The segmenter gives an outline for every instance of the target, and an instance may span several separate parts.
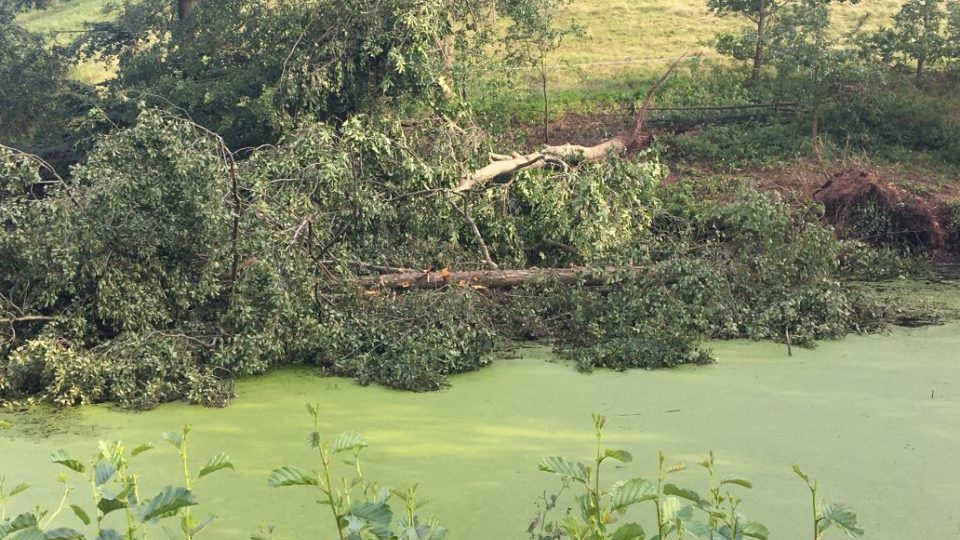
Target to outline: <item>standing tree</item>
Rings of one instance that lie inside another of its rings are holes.
[[[570,35],[583,35],[583,28],[575,22],[560,26],[558,22],[560,8],[570,3],[573,0],[527,0],[513,3],[510,12],[512,24],[507,34],[511,49],[508,55],[508,61],[518,65],[531,66],[536,70],[542,95],[543,115],[543,144],[549,144],[549,109],[548,84],[549,68],[547,64],[547,58],[550,53],[560,47],[564,38]]]
[[[928,65],[942,58],[946,52],[947,38],[945,26],[946,13],[944,0],[908,0],[893,18],[892,28],[881,28],[874,37],[873,41],[885,59],[892,59],[900,54],[914,62],[914,72],[917,84],[921,84],[924,71]]]
[[[739,60],[752,60],[752,67],[748,85],[754,85],[758,82],[762,68],[767,58],[766,50],[772,34],[777,31],[780,15],[787,7],[795,4],[796,0],[707,0],[707,6],[710,11],[720,16],[737,15],[750,21],[753,27],[749,30],[735,34],[721,34],[717,36],[717,50]],[[812,0],[805,3],[826,6],[833,0]],[[851,3],[856,3],[860,0],[850,0]],[[842,2],[846,0],[836,0]]]
[[[830,13],[826,3],[816,0],[801,0],[785,8],[775,31],[771,32],[769,44],[769,59],[778,72],[778,80],[783,81],[794,76],[798,81],[797,88],[799,97],[806,102],[809,109],[811,128],[811,144],[816,152],[819,148],[820,112],[832,79],[841,71],[847,54],[830,39]]]
[[[952,59],[960,59],[960,1],[951,1],[948,5],[947,36],[947,50],[948,56]]]

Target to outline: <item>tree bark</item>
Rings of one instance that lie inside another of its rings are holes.
[[[499,289],[516,287],[523,284],[541,281],[554,281],[564,284],[570,284],[581,281],[587,285],[602,285],[611,274],[626,271],[644,273],[650,271],[647,267],[626,266],[619,267],[587,268],[589,267],[503,270],[461,271],[432,271],[364,277],[359,278],[356,283],[365,289],[417,290],[442,288],[448,286],[455,286]]]

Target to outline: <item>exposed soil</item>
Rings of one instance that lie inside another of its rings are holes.
[[[834,226],[841,235],[854,233],[857,226],[857,211],[870,207],[885,214],[889,221],[890,241],[899,240],[916,247],[941,250],[945,247],[947,234],[939,216],[934,200],[909,193],[881,176],[879,171],[868,167],[839,171],[813,193],[814,199],[824,204],[826,220]],[[888,234],[886,229],[881,234]]]

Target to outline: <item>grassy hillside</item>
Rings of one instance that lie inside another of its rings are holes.
[[[568,13],[587,28],[587,36],[569,39],[557,54],[558,60],[573,63],[592,63],[632,61],[640,65],[647,63],[664,63],[664,59],[676,57],[686,51],[692,54],[715,54],[707,43],[717,31],[735,29],[744,21],[733,17],[718,18],[708,13],[704,0],[575,0]],[[868,16],[867,26],[877,26],[897,10],[902,0],[867,0],[855,5],[838,5],[835,9],[835,27],[841,32],[852,28],[861,17]]]
[[[29,12],[18,17],[19,21],[31,30],[39,32],[71,32],[83,29],[83,23],[89,21],[96,21],[104,19],[103,9],[111,0],[61,0],[60,3],[48,9]]]

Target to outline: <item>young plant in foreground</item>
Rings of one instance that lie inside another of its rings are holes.
[[[824,531],[833,526],[842,531],[849,537],[862,537],[865,531],[857,525],[857,517],[855,513],[843,504],[830,503],[818,498],[818,481],[812,481],[797,465],[793,465],[793,470],[806,484],[811,493],[813,526],[813,540],[822,540]]]
[[[664,455],[660,452],[656,484],[641,477],[615,483],[609,490],[601,488],[600,472],[603,463],[610,458],[628,464],[633,458],[627,451],[602,448],[602,430],[607,418],[599,415],[593,415],[597,443],[595,456],[591,464],[576,462],[557,456],[545,458],[539,466],[540,470],[562,476],[566,481],[583,485],[584,492],[575,498],[579,515],[569,514],[557,523],[542,523],[535,520],[528,533],[538,528],[541,533],[537,540],[559,538],[558,530],[575,540],[644,540],[648,537],[640,523],[628,522],[614,529],[607,526],[615,524],[620,516],[641,503],[649,501],[656,505],[657,533],[650,540],[683,539],[688,537],[731,540],[749,537],[764,540],[770,535],[762,524],[746,520],[737,511],[740,499],[723,490],[724,486],[751,488],[753,484],[741,478],[733,477],[716,480],[712,453],[701,465],[708,470],[710,478],[710,498],[706,500],[693,490],[666,482],[671,475],[684,471],[687,467],[682,464],[667,465]],[[547,512],[557,504],[552,500],[537,519],[545,522]],[[694,519],[697,511],[703,512],[709,520],[706,524]]]
[[[307,472],[297,467],[288,465],[276,468],[271,473],[267,483],[272,487],[295,486],[313,486],[319,490],[321,497],[318,502],[329,507],[340,540],[443,540],[447,531],[433,518],[422,521],[416,513],[427,502],[416,497],[416,484],[404,490],[394,490],[366,481],[363,475],[359,457],[360,451],[368,445],[361,435],[355,432],[343,432],[331,442],[326,444],[321,441],[319,405],[307,405],[307,409],[314,422],[314,428],[309,435],[309,445],[318,451],[320,469]],[[334,481],[332,468],[334,456],[342,453],[350,453],[354,459],[344,462],[354,469],[352,478],[342,477]],[[405,506],[405,513],[392,528],[394,513],[388,502],[392,494],[403,501]]]
[[[140,495],[139,476],[130,469],[130,460],[154,447],[151,443],[145,443],[129,451],[121,441],[100,441],[98,452],[88,464],[81,462],[62,449],[51,454],[51,460],[81,476],[90,489],[92,508],[70,503],[70,495],[74,489],[65,473],[57,478],[65,487],[58,507],[52,513],[38,507],[9,520],[5,519],[5,500],[27,488],[23,483],[4,496],[0,482],[0,540],[33,540],[52,539],[75,540],[141,540],[147,537],[146,526],[168,518],[179,518],[179,526],[182,536],[168,529],[168,537],[191,540],[214,519],[211,515],[198,522],[191,515],[189,507],[198,504],[191,487],[199,480],[215,471],[234,467],[226,454],[221,453],[213,457],[194,475],[190,473],[187,461],[187,437],[190,428],[186,425],[181,432],[163,434],[178,451],[182,462],[186,486],[165,486],[155,497],[144,499]],[[48,528],[54,520],[68,506],[84,527],[93,527],[92,537],[74,528]],[[122,512],[124,527],[120,530],[105,525],[105,519],[115,512]]]

